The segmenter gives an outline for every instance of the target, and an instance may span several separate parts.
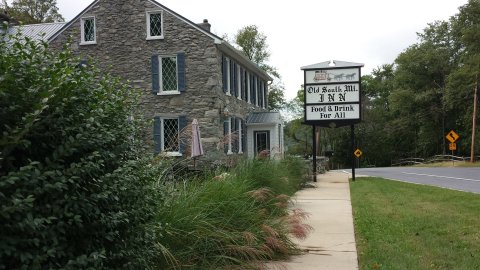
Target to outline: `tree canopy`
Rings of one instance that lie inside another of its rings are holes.
[[[361,159],[363,163],[376,166],[390,165],[400,158],[419,157],[425,158],[438,154],[451,153],[444,136],[451,130],[455,130],[460,136],[455,154],[469,156],[471,143],[473,100],[475,80],[480,71],[480,0],[472,0],[459,8],[459,12],[446,21],[436,21],[429,24],[418,36],[420,41],[411,45],[398,55],[393,63],[380,66],[370,74],[362,77],[363,101],[363,120],[356,127],[357,146],[361,148],[364,154]],[[322,138],[329,147],[335,147],[337,161],[343,164],[349,164],[350,154],[349,137],[347,128],[326,131],[327,138]],[[476,148],[478,153],[479,137],[477,135]]]
[[[258,65],[259,67],[270,75],[278,80],[278,82],[274,82],[269,89],[268,104],[268,110],[278,110],[284,107],[286,102],[284,96],[284,88],[280,80],[280,75],[276,69],[276,68],[268,64],[270,53],[268,50],[268,45],[266,41],[267,37],[263,33],[259,31],[257,25],[248,25],[239,30],[235,36],[235,42],[249,59]]]
[[[32,24],[41,23],[60,22],[64,21],[63,16],[59,13],[56,0],[13,0],[12,5],[8,6],[6,0],[2,0],[2,5],[4,10],[7,11],[8,15],[17,21],[21,24]]]

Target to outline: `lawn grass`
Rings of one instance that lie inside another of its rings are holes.
[[[360,269],[480,269],[480,194],[467,193],[434,187],[406,183],[387,180],[380,178],[366,177],[350,183],[351,195],[354,218],[357,247]]]

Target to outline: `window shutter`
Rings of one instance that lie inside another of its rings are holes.
[[[235,135],[236,130],[235,121],[235,117],[231,117],[230,120],[231,134],[232,132],[231,145],[232,145],[231,147],[232,149],[230,150],[234,153],[236,152],[235,141],[236,133]]]
[[[241,119],[242,133],[242,139],[241,143],[242,145],[242,149],[243,153],[247,153],[247,149],[246,146],[247,138],[246,125],[245,120]]]
[[[161,130],[161,118],[159,117],[154,117],[154,128],[153,132],[154,142],[154,153],[157,154],[161,152],[161,139],[162,135]]]
[[[223,141],[224,147],[224,153],[227,154],[228,152],[228,143],[229,139],[228,137],[230,132],[229,131],[229,123],[228,121],[224,121],[224,137]]]
[[[264,108],[264,93],[263,88],[264,86],[262,81],[259,81],[259,103],[260,107]]]
[[[152,92],[153,94],[157,94],[159,91],[160,86],[159,81],[159,60],[158,55],[153,55],[151,58],[151,62],[152,66],[151,70],[152,76]]]
[[[181,133],[182,133],[187,125],[187,120],[186,116],[180,116],[178,120],[179,122],[179,132],[178,136],[179,140],[179,152],[183,154],[184,153],[185,153],[186,146],[186,142],[182,139]],[[184,135],[183,137],[185,137]]]
[[[264,89],[265,103],[265,108],[268,108],[268,85],[265,81],[264,85]]]
[[[240,88],[239,92],[242,100],[243,99],[244,99],[245,80],[244,79],[244,70],[241,66],[240,68]]]
[[[227,91],[227,62],[226,57],[223,56],[222,61],[222,75],[223,89],[226,94]]]
[[[256,105],[257,99],[257,95],[256,97],[257,91],[257,77],[255,76],[253,76],[253,84],[252,91],[253,89],[252,94],[252,104]]]
[[[233,94],[234,97],[238,97],[238,66],[235,62],[234,64],[234,68],[233,75],[234,73],[233,79],[234,82],[233,91],[234,89]]]
[[[177,54],[177,64],[178,84],[178,90],[181,92],[185,92],[186,88],[186,80],[185,61],[185,55],[184,53],[181,53]]]
[[[250,103],[254,104],[255,105],[254,95],[252,95],[256,92],[254,92],[255,88],[254,85],[255,87],[255,76],[252,75],[254,74],[250,74]]]
[[[234,86],[234,62],[231,58],[230,61],[230,86],[229,84],[230,88],[230,94],[233,95],[233,91],[234,87],[232,87],[232,83]]]

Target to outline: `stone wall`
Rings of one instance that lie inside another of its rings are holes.
[[[97,66],[114,75],[118,76],[143,93],[140,105],[147,119],[151,119],[155,116],[170,116],[174,117],[185,115],[190,123],[194,117],[198,119],[206,154],[215,151],[223,153],[223,145],[218,145],[223,135],[223,117],[220,113],[221,108],[228,106],[232,115],[244,119],[254,106],[230,96],[226,96],[222,89],[222,82],[221,69],[222,54],[215,45],[214,39],[166,10],[163,11],[164,39],[154,40],[146,40],[147,33],[146,26],[146,12],[161,9],[149,1],[141,0],[122,1],[112,0],[100,0],[97,4],[80,16],[63,32],[50,42],[51,47],[58,50],[62,48],[70,36],[72,38],[71,49],[83,59],[92,59]],[[181,52],[185,53],[186,79],[186,91],[178,95],[158,95],[152,94],[151,69],[151,56],[155,54],[176,54]],[[80,45],[80,17],[96,16],[96,44],[88,45]],[[146,143],[152,144],[153,140],[148,138]]]

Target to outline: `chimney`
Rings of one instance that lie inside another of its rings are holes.
[[[211,27],[211,23],[210,25],[207,19],[205,19],[204,18],[203,23],[196,24],[199,26],[203,29],[207,31],[208,32],[210,32]]]

